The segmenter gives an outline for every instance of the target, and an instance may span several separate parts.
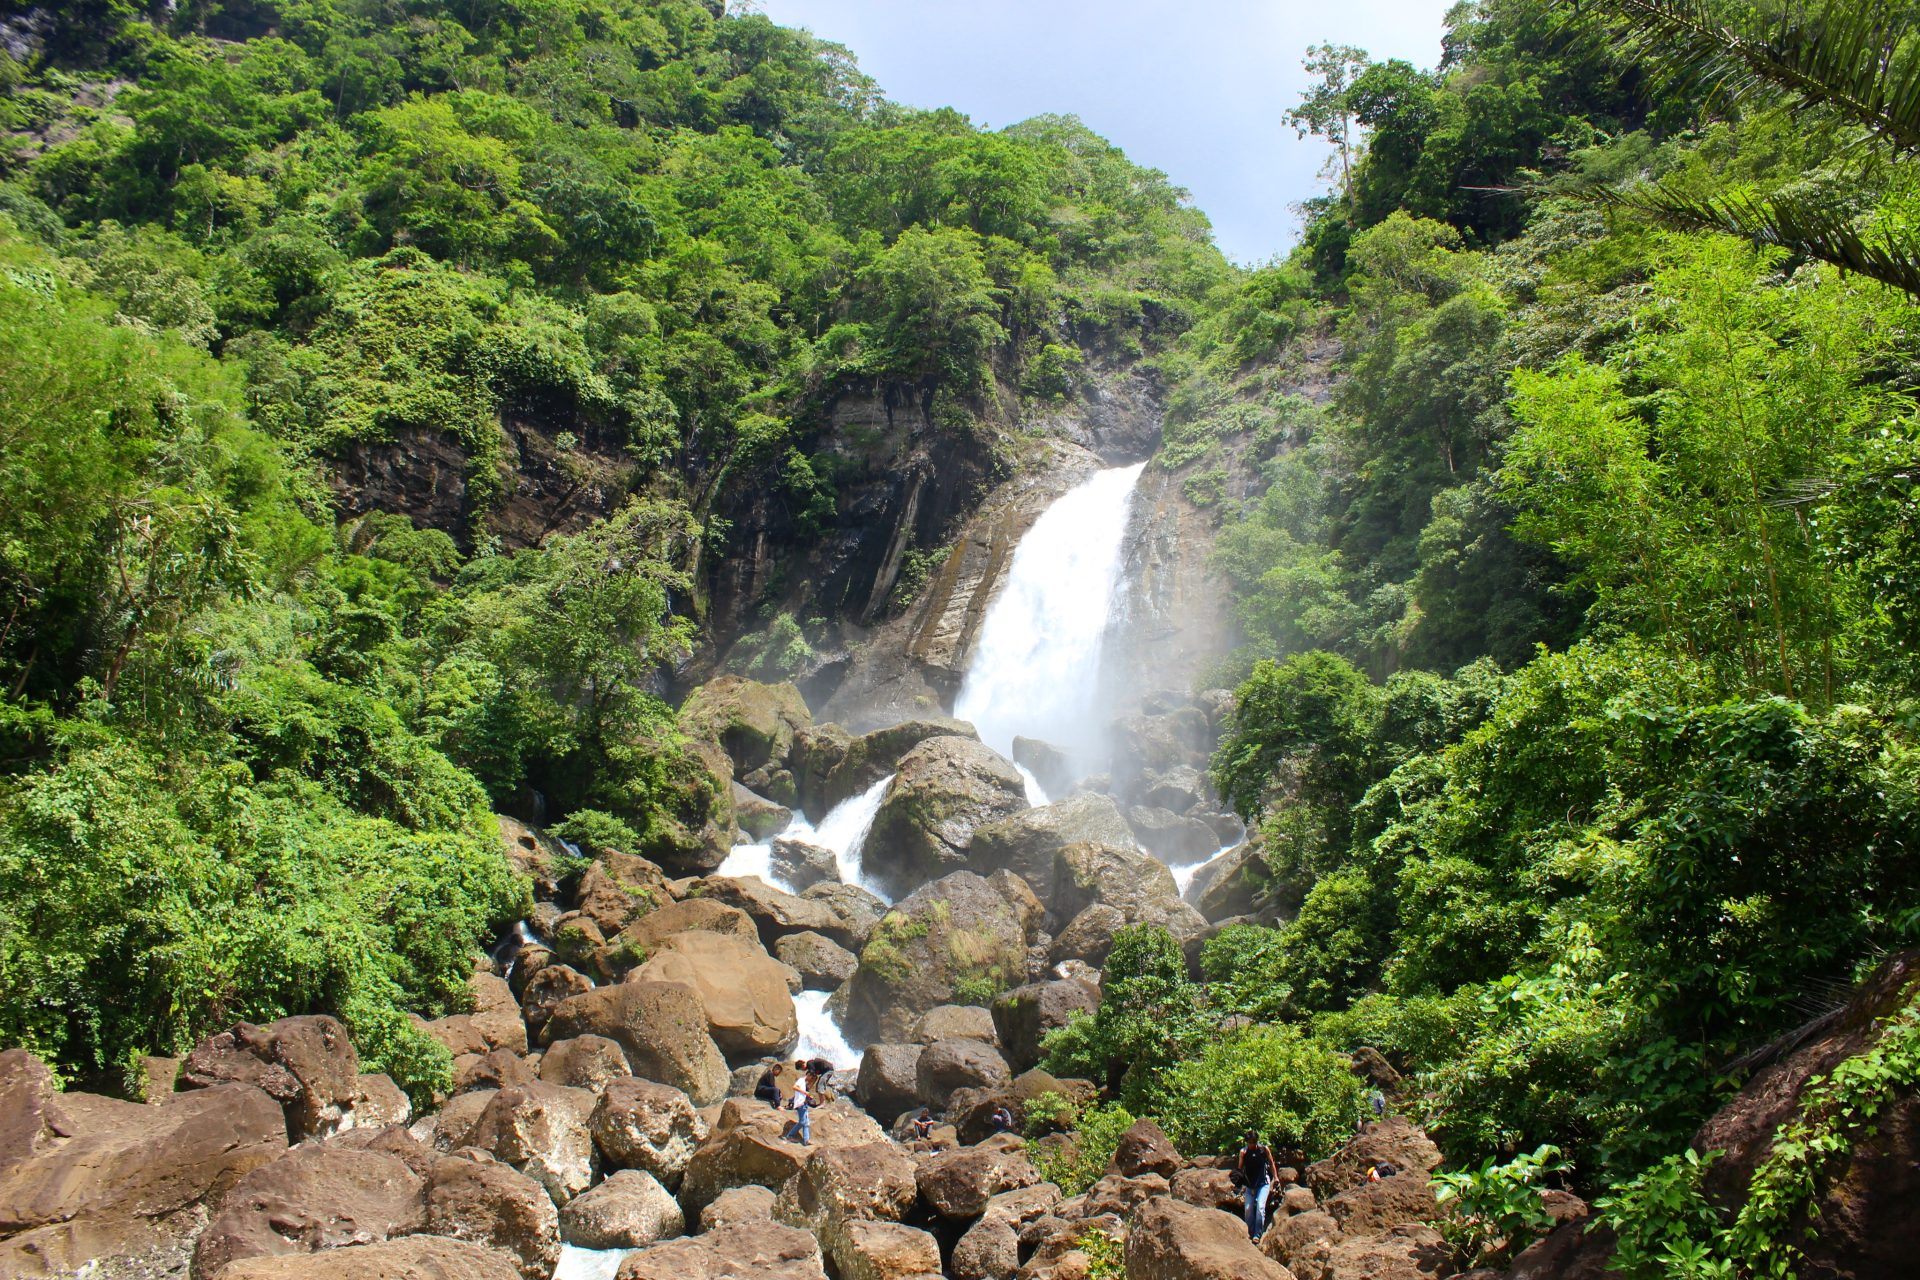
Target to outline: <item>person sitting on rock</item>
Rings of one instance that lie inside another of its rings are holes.
[[[1234,1169],[1240,1176],[1245,1220],[1251,1241],[1258,1242],[1265,1227],[1265,1206],[1279,1168],[1270,1149],[1260,1141],[1257,1132],[1250,1130],[1245,1133],[1245,1144],[1237,1154]]]
[[[930,1108],[923,1106],[919,1114],[911,1123],[911,1133],[914,1140],[924,1142],[931,1142],[935,1121]]]
[[[779,1068],[778,1063],[769,1061],[754,1088],[755,1098],[766,1102],[775,1109],[779,1109],[781,1102],[781,1093],[778,1082]]]
[[[989,1121],[991,1132],[996,1134],[1011,1131],[1014,1127],[1014,1118],[1009,1108],[1005,1104],[996,1106],[990,1114]]]

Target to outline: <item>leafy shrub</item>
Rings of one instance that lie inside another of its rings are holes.
[[[1503,1264],[1555,1224],[1540,1198],[1540,1179],[1566,1167],[1556,1148],[1545,1145],[1503,1164],[1489,1159],[1477,1169],[1435,1172],[1431,1180],[1442,1215],[1433,1222],[1454,1253],[1456,1264],[1465,1269]]]
[[[1177,1147],[1186,1152],[1224,1153],[1233,1150],[1245,1132],[1253,1129],[1273,1144],[1304,1149],[1315,1159],[1327,1154],[1350,1134],[1360,1114],[1363,1089],[1346,1055],[1290,1026],[1255,1026],[1212,1039],[1193,1056],[1171,1065],[1159,1076],[1151,1109]]]
[[[1062,1147],[1042,1146],[1034,1149],[1035,1165],[1043,1180],[1056,1183],[1067,1196],[1079,1195],[1101,1177],[1112,1160],[1120,1138],[1137,1120],[1125,1107],[1116,1104],[1092,1106],[1081,1113],[1068,1143]]]

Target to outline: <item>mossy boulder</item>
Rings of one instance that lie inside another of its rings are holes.
[[[901,759],[867,838],[864,857],[867,873],[900,892],[968,865],[968,848],[977,830],[1027,809],[1024,782],[1013,765],[976,739],[942,735],[919,743]]]
[[[730,758],[735,776],[742,777],[768,766],[785,767],[792,753],[796,732],[812,726],[812,716],[797,688],[792,683],[766,684],[735,675],[722,675],[694,690],[681,705],[677,726],[689,739],[715,744]]]
[[[1052,897],[1055,855],[1068,845],[1091,842],[1126,848],[1135,847],[1133,835],[1117,804],[1105,794],[1086,793],[1020,812],[976,830],[968,850],[968,868],[984,874],[1004,868],[1022,877],[1044,903]]]
[[[886,776],[896,772],[906,756],[928,740],[939,738],[960,738],[978,741],[977,730],[969,723],[948,717],[932,717],[907,720],[847,740],[831,771],[826,775],[819,800],[824,803],[821,811],[862,792]]]
[[[607,748],[609,767],[590,801],[630,825],[640,837],[640,848],[631,850],[680,875],[704,872],[718,867],[732,849],[736,834],[731,793],[731,761],[717,745],[697,740],[639,737]]]
[[[913,893],[884,916],[860,953],[860,964],[848,986],[845,1025],[852,1042],[906,1041],[919,1015],[944,1004],[989,1004],[999,993],[1023,981],[1029,937],[1023,914],[994,884],[972,872],[951,873]]]

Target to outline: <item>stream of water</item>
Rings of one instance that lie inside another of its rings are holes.
[[[790,824],[774,837],[797,840],[830,850],[834,855],[840,881],[866,889],[890,904],[892,900],[865,875],[863,859],[864,844],[893,775],[889,774],[862,792],[834,806],[816,828],[801,811],[795,810]],[[773,869],[771,840],[735,845],[715,874],[732,877],[754,876],[786,892],[796,892],[792,884]]]
[[[1005,582],[987,611],[953,714],[974,724],[985,744],[1011,759],[1015,735],[1043,740],[1067,752],[1077,769],[1097,768],[1102,738],[1096,704],[1102,646],[1113,612],[1134,491],[1145,463],[1100,471],[1050,505],[1017,545]],[[1028,779],[1029,797],[1039,790],[1038,783]]]

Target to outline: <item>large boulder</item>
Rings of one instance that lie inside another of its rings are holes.
[[[514,869],[531,878],[536,898],[550,901],[558,897],[565,870],[572,858],[565,846],[541,830],[509,816],[495,814],[502,847]]]
[[[836,1235],[829,1255],[841,1280],[942,1280],[941,1257],[938,1240],[929,1232],[897,1222],[853,1219]]]
[[[704,1232],[717,1230],[722,1227],[745,1222],[770,1223],[777,1196],[773,1190],[759,1185],[750,1185],[731,1189],[724,1192],[702,1210],[699,1216],[699,1229]]]
[[[637,734],[607,744],[609,782],[604,801],[607,810],[642,834],[640,847],[626,852],[643,856],[676,875],[698,874],[718,866],[730,854],[736,835],[731,802],[732,762],[720,747],[707,740]],[[749,786],[755,785],[751,778],[741,778]]]
[[[802,1167],[814,1150],[876,1142],[885,1138],[878,1125],[862,1111],[844,1102],[834,1102],[811,1109],[811,1146],[787,1139],[784,1135],[793,1118],[790,1111],[772,1109],[754,1099],[727,1099],[708,1138],[695,1152],[684,1173],[680,1189],[681,1201],[690,1213],[697,1213],[724,1191],[734,1187],[756,1185],[779,1188]]]
[[[1209,921],[1217,922],[1252,913],[1259,906],[1264,890],[1258,844],[1247,842],[1236,846],[1197,871],[1186,895]]]
[[[1001,1049],[1014,1069],[1025,1069],[1039,1063],[1041,1039],[1049,1032],[1065,1025],[1075,1013],[1091,1015],[1098,1009],[1099,990],[1076,979],[1058,979],[1024,985],[1003,994],[994,1001],[991,1013]]]
[[[958,1090],[946,1099],[947,1116],[962,1142],[977,1143],[986,1140],[994,1131],[992,1116],[995,1109],[1004,1106],[1014,1116],[1017,1127],[1025,1128],[1030,1104],[1048,1095],[1057,1095],[1076,1108],[1083,1108],[1096,1100],[1098,1090],[1090,1081],[1071,1078],[1062,1079],[1037,1068],[1025,1072],[1006,1083],[990,1087]]]
[[[1110,1170],[1131,1177],[1153,1172],[1172,1181],[1187,1165],[1162,1128],[1150,1119],[1141,1119],[1124,1132],[1117,1144],[1110,1166]]]
[[[1334,1154],[1307,1169],[1308,1187],[1288,1188],[1288,1216],[1277,1219],[1260,1244],[1264,1255],[1287,1266],[1299,1280],[1334,1280],[1362,1273],[1385,1280],[1429,1280],[1450,1273],[1450,1256],[1440,1235],[1426,1224],[1439,1214],[1428,1177],[1440,1162],[1440,1154],[1422,1130],[1400,1116],[1370,1124]],[[1375,1182],[1366,1180],[1367,1169],[1382,1162],[1395,1166],[1398,1175]]]
[[[1212,825],[1200,819],[1177,814],[1159,807],[1141,805],[1128,809],[1126,819],[1138,843],[1157,858],[1170,864],[1186,865],[1204,859],[1220,848],[1222,838]]]
[[[811,895],[795,895],[768,884],[756,876],[733,877],[709,876],[695,882],[689,891],[691,896],[702,897],[737,908],[751,918],[763,943],[771,946],[781,935],[809,931],[819,933],[843,945],[852,946],[856,931],[834,906]]]
[[[790,808],[758,794],[737,782],[730,787],[735,819],[741,831],[755,841],[764,841],[777,835],[791,824],[793,815]]]
[[[854,1093],[860,1106],[875,1116],[890,1119],[918,1105],[919,1091],[917,1067],[924,1047],[918,1044],[875,1044],[868,1047],[862,1058]]]
[[[943,1005],[927,1011],[918,1018],[909,1032],[910,1039],[925,1046],[941,1040],[962,1039],[997,1044],[997,1033],[991,1009],[974,1005]]]
[[[1006,1192],[1035,1185],[1041,1180],[1019,1139],[1010,1135],[999,1135],[979,1144],[936,1153],[921,1160],[916,1174],[921,1199],[935,1212],[947,1219],[970,1219],[984,1213],[991,1198]]]
[[[1390,1164],[1401,1174],[1413,1174],[1413,1180],[1424,1185],[1428,1176],[1442,1163],[1441,1152],[1422,1129],[1403,1116],[1391,1116],[1383,1120],[1371,1122],[1332,1155],[1309,1166],[1304,1179],[1323,1201],[1367,1182],[1367,1171],[1380,1163]]]
[[[707,1012],[696,990],[683,983],[637,981],[591,990],[562,1001],[554,1010],[541,1038],[546,1043],[586,1034],[602,1035],[622,1045],[634,1075],[668,1084],[685,1092],[697,1106],[715,1105],[725,1097],[729,1077],[726,1062],[708,1030]]]
[[[555,963],[545,966],[529,978],[522,991],[522,1015],[530,1036],[539,1038],[554,1009],[566,998],[591,990],[594,984],[590,978],[567,965]]]
[[[948,717],[913,718],[846,740],[820,790],[818,805],[809,800],[807,810],[824,815],[834,806],[864,792],[899,769],[902,759],[924,742],[937,738],[978,739],[972,724]]]
[[[1141,917],[1146,908],[1179,901],[1179,893],[1171,872],[1158,859],[1136,848],[1114,844],[1080,843],[1063,846],[1056,851],[1052,888],[1046,904],[1058,920],[1068,920],[1087,907],[1099,903],[1117,908],[1132,922]]]
[[[860,966],[850,982],[844,1027],[853,1043],[905,1039],[918,1015],[938,1006],[956,1003],[984,1004],[1025,976],[1029,936],[1023,912],[993,885],[974,873],[961,871],[925,885],[896,906],[880,922],[862,950]]]
[[[640,916],[667,905],[673,898],[666,873],[651,860],[629,853],[608,851],[596,858],[582,874],[576,893],[576,911],[595,925],[604,938],[613,938]]]
[[[774,946],[775,957],[800,974],[805,988],[815,990],[835,990],[850,978],[858,966],[858,958],[850,951],[821,934],[808,931],[779,937]]]
[[[605,1036],[584,1035],[552,1043],[541,1056],[537,1078],[549,1084],[601,1093],[613,1082],[631,1076],[624,1049]]]
[[[218,1280],[522,1280],[514,1256],[470,1242],[429,1235],[418,1235],[389,1241],[332,1249],[320,1254],[250,1258],[233,1263],[220,1272]]]
[[[785,1049],[798,1035],[797,1015],[788,984],[789,968],[768,956],[758,943],[709,932],[697,931],[667,936],[634,976],[639,981],[686,984],[696,991],[704,1008],[708,1031],[724,1055],[757,1056]]]
[[[1012,1074],[1005,1059],[995,1047],[983,1041],[966,1039],[948,1039],[929,1044],[919,1057],[916,1067],[916,1085],[919,1098],[924,1102],[943,1108],[952,1092],[963,1089],[991,1088],[1009,1082]]]
[[[694,1154],[709,1135],[708,1124],[682,1090],[648,1080],[630,1078],[612,1082],[600,1096],[588,1123],[595,1145],[608,1165],[645,1171],[670,1188],[677,1188]]]
[[[785,766],[792,753],[796,733],[812,725],[812,717],[799,690],[792,683],[766,684],[735,675],[720,675],[694,690],[685,700],[678,715],[678,728],[691,738],[715,744],[727,754],[736,775],[742,778],[769,765]]]
[[[866,839],[864,865],[868,874],[899,892],[969,864],[968,848],[976,830],[1027,808],[1024,781],[1011,763],[974,738],[937,737],[918,744],[900,762]]]
[[[36,1057],[17,1049],[0,1052],[0,1235],[0,1275],[27,1277],[68,1272],[122,1258],[185,1257],[202,1206],[215,1205],[241,1176],[286,1152],[286,1117],[279,1103],[251,1084],[216,1084],[155,1107],[55,1089],[52,1074]]]
[[[986,1213],[964,1232],[955,1245],[950,1259],[949,1274],[956,1280],[1005,1280],[1019,1269],[1019,1236],[1017,1223],[1005,1215]]]
[[[770,865],[773,871],[786,883],[801,892],[817,883],[836,881],[840,878],[838,859],[831,849],[798,838],[776,837],[771,843]]]
[[[525,1056],[503,1049],[496,1049],[483,1054],[464,1054],[455,1058],[453,1065],[454,1077],[452,1092],[457,1094],[479,1089],[497,1090],[527,1083],[537,1077],[537,1072]]]
[[[565,1241],[578,1247],[599,1250],[640,1248],[686,1233],[682,1208],[667,1189],[650,1174],[637,1169],[619,1170],[600,1184],[568,1203],[561,1212],[561,1231]]]
[[[426,1183],[426,1233],[469,1241],[512,1254],[518,1261],[523,1280],[548,1280],[560,1254],[559,1219],[552,1198],[538,1181],[473,1149],[435,1161]]]
[[[196,1246],[192,1270],[195,1280],[210,1280],[230,1263],[243,1258],[302,1254],[414,1234],[426,1225],[425,1182],[400,1159],[381,1152],[304,1145],[244,1175],[227,1193]]]
[[[668,1241],[627,1255],[616,1272],[616,1280],[825,1280],[821,1251],[812,1233],[772,1222],[741,1222],[718,1227],[701,1235]]]
[[[1131,848],[1135,843],[1132,832],[1113,799],[1100,793],[1084,793],[1015,814],[975,831],[967,856],[968,867],[983,874],[1003,868],[1022,877],[1043,902],[1051,900],[1057,853],[1071,844],[1092,843]]]
[[[816,1151],[781,1191],[772,1214],[777,1221],[812,1232],[843,1278],[857,1272],[856,1222],[899,1222],[913,1206],[917,1195],[914,1164],[895,1143],[884,1141]]]
[[[539,1082],[500,1091],[494,1095],[467,1140],[533,1178],[546,1188],[556,1205],[562,1205],[592,1184],[596,1170],[595,1148],[587,1125],[596,1101],[589,1092]]]
[[[709,897],[699,896],[666,904],[638,918],[620,934],[620,939],[647,956],[673,935],[698,931],[722,935],[757,944],[759,932],[752,918],[738,908]]]
[[[1199,1207],[1174,1198],[1155,1198],[1142,1203],[1129,1217],[1126,1250],[1127,1280],[1294,1280],[1286,1268],[1266,1257],[1249,1241],[1244,1221],[1220,1210]]]
[[[1078,962],[1094,968],[1103,967],[1112,948],[1115,933],[1128,924],[1127,916],[1117,908],[1104,903],[1094,903],[1075,914],[1052,940],[1047,960],[1055,967],[1071,962]]]
[[[856,952],[864,945],[881,918],[888,911],[888,904],[874,893],[862,887],[834,881],[818,883],[806,889],[801,896],[807,901],[821,903],[833,911],[836,922],[834,940]]]
[[[260,1088],[283,1106],[291,1141],[326,1135],[341,1127],[358,1091],[359,1060],[344,1025],[325,1014],[284,1018],[263,1026],[243,1023],[201,1041],[188,1056],[176,1081],[177,1089],[190,1090],[226,1083],[245,1083]]]

